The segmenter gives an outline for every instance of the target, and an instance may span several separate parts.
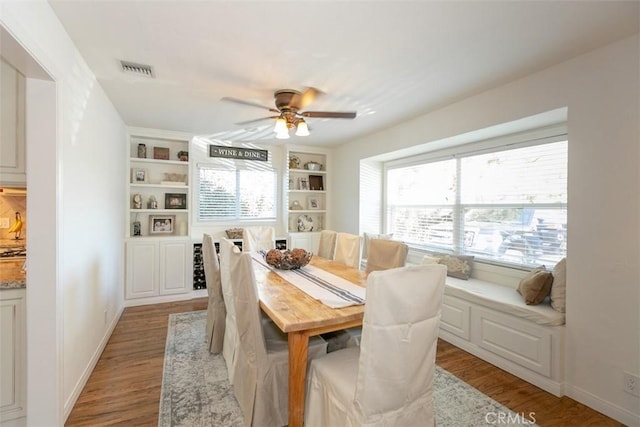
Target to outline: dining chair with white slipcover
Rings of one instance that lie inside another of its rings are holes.
[[[390,240],[386,237],[381,239],[370,239],[368,243],[369,248],[365,271],[368,274],[373,271],[385,270],[389,269],[402,267],[405,265],[408,252],[408,246],[402,242]],[[349,341],[349,345],[359,345],[361,339],[362,331],[362,327],[354,327],[346,330],[350,337]]]
[[[247,227],[243,228],[243,251],[247,252],[264,250],[267,251],[275,248],[275,228],[267,226],[256,226],[252,227]]]
[[[225,330],[226,308],[224,302],[221,283],[220,265],[211,234],[203,233],[202,253],[208,297],[206,332],[206,338],[210,353],[216,354],[222,352]]]
[[[433,382],[438,331],[447,268],[443,265],[420,265],[373,272],[367,278],[367,300],[364,313],[362,341],[360,347],[349,347],[312,361],[309,370],[305,414],[306,427],[323,426],[407,426],[412,425],[431,426],[435,424],[433,401]]]
[[[376,239],[382,239],[389,240],[393,238],[393,233],[383,234],[377,233],[363,232],[363,239],[362,258],[367,260],[368,256],[368,251],[371,240]]]
[[[222,237],[219,244],[220,260],[220,275],[222,292],[226,310],[225,325],[225,332],[223,342],[222,354],[226,364],[229,380],[232,383],[235,371],[235,353],[239,341],[235,308],[233,302],[233,287],[230,270],[231,256],[234,253],[240,252],[240,250],[232,241]]]
[[[322,230],[320,233],[320,238],[319,247],[317,255],[324,258],[329,259],[334,259],[337,232],[332,230]]]
[[[243,413],[245,426],[283,426],[288,424],[288,352],[288,337],[272,322],[262,322],[261,313],[251,254],[247,253],[233,252],[230,257],[230,270],[233,287],[233,302],[236,315],[239,342],[235,354],[235,359],[237,368],[234,372],[233,385],[234,393]],[[319,337],[309,338],[308,355],[309,360],[326,354],[326,343]]]
[[[353,268],[359,269],[361,257],[362,237],[360,236],[342,232],[337,232],[336,244],[334,260],[338,262]]]
[[[408,246],[402,242],[398,241],[383,239],[374,239],[369,242],[368,255],[366,263],[366,273],[369,273],[373,271],[384,270],[401,267],[405,265],[408,252]]]

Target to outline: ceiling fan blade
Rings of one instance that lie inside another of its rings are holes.
[[[300,108],[304,108],[312,102],[319,96],[324,94],[323,92],[318,89],[312,87],[308,87],[302,92],[300,102]]]
[[[275,113],[279,113],[279,111],[274,108],[266,106],[256,103],[239,99],[231,97],[224,97],[220,100],[224,101],[236,103],[244,105],[251,106],[268,110]]]
[[[357,116],[357,112],[338,112],[316,111],[307,111],[299,113],[302,117],[321,118],[336,118],[353,119]]]
[[[246,121],[235,123],[237,125],[243,125],[250,124],[258,122],[267,120],[271,120],[280,117],[278,116],[271,116],[269,117],[264,117],[256,119]]]

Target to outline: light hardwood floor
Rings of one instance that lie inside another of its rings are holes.
[[[169,314],[206,309],[206,297],[189,301],[126,308],[94,370],[66,422],[65,426],[102,426],[106,425],[141,426],[157,426],[165,344]],[[542,426],[621,426],[621,424],[567,397],[558,398],[461,350],[441,339],[438,344],[437,364],[514,411],[526,415],[533,412],[536,423]]]

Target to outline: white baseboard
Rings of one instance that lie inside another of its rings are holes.
[[[64,405],[64,417],[65,423],[76,402],[101,356],[123,312],[124,307],[120,307],[120,308],[112,320],[98,346],[94,352],[89,362],[75,386],[71,394]]]
[[[565,391],[567,396],[609,417],[614,419],[627,426],[634,427],[640,426],[640,414],[634,413],[611,402],[605,400],[585,390],[570,384],[565,384]]]
[[[129,307],[153,304],[157,304],[170,302],[190,300],[191,299],[203,297],[207,297],[207,289],[199,289],[197,290],[193,290],[189,292],[179,294],[175,294],[140,298],[129,299],[125,299],[124,304],[125,307]]]
[[[14,419],[3,421],[0,424],[4,427],[26,427],[26,417],[22,417]]]

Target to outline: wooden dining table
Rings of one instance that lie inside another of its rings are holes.
[[[289,427],[302,427],[304,418],[306,376],[309,338],[320,334],[361,325],[364,313],[364,304],[334,309],[311,297],[291,284],[275,272],[258,262],[253,261],[254,271],[259,293],[260,307],[288,337],[289,351],[289,374],[288,409]],[[364,272],[324,258],[313,256],[310,264],[360,286],[366,286],[366,276]]]

